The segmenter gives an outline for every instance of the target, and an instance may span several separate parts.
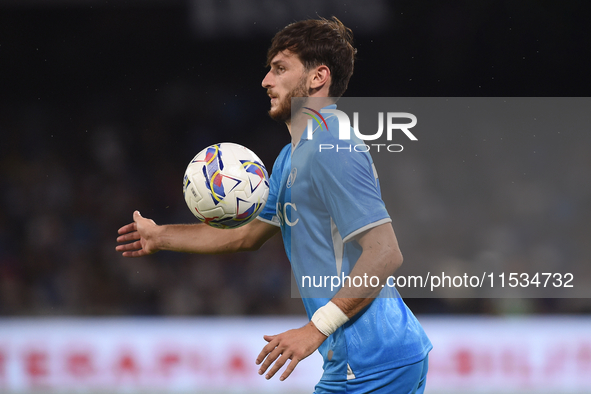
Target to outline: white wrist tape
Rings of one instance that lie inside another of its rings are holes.
[[[317,329],[325,335],[329,336],[337,330],[341,326],[349,320],[345,313],[335,304],[331,300],[326,305],[318,309],[314,314],[311,319]]]

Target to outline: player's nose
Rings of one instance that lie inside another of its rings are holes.
[[[272,87],[272,75],[271,71],[269,71],[264,78],[261,83],[262,87],[266,89]]]

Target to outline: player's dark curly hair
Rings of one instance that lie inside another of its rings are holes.
[[[326,65],[331,71],[331,83],[328,94],[332,97],[341,97],[347,88],[349,80],[353,73],[355,55],[357,51],[353,46],[353,32],[334,16],[330,20],[322,18],[318,20],[314,19],[300,21],[290,24],[276,34],[273,39],[267,54],[267,66],[269,66],[273,58],[281,51],[288,50],[298,56],[307,70],[311,69],[320,65]]]

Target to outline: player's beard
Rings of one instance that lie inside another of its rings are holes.
[[[308,97],[308,90],[306,86],[307,77],[303,76],[298,83],[286,96],[279,104],[276,109],[271,109],[267,112],[271,118],[279,122],[284,122],[289,123],[291,119],[292,111],[292,97]],[[295,112],[300,108],[294,108]]]

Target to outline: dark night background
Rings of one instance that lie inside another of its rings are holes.
[[[268,100],[260,83],[265,74],[265,54],[273,34],[288,23],[306,17],[335,15],[354,31],[358,60],[346,96],[373,97],[486,96],[588,96],[591,86],[589,55],[588,4],[582,1],[369,1],[366,8],[329,1],[295,3],[264,1],[67,1],[0,1],[0,314],[5,316],[28,315],[125,315],[276,314],[303,313],[300,300],[290,298],[289,264],[278,238],[256,253],[216,257],[160,253],[143,259],[124,259],[115,252],[116,229],[129,222],[135,208],[158,223],[193,222],[182,196],[182,177],[188,161],[208,144],[230,140],[251,147],[270,168],[281,147],[290,141],[286,128],[267,118]],[[461,300],[407,299],[415,313],[590,313],[589,300]],[[589,264],[591,190],[584,184],[572,194],[572,222],[559,224],[569,229],[579,229],[580,247],[564,256]],[[565,161],[575,154],[585,158],[589,131],[583,135],[567,135],[559,144]],[[416,247],[405,248],[405,234],[423,232],[422,226],[398,226],[394,223],[407,264],[411,264]],[[388,207],[392,217],[421,209],[408,200],[402,205]],[[445,194],[445,184],[431,189]],[[428,231],[447,231],[443,224]],[[441,154],[454,155],[452,146]]]

